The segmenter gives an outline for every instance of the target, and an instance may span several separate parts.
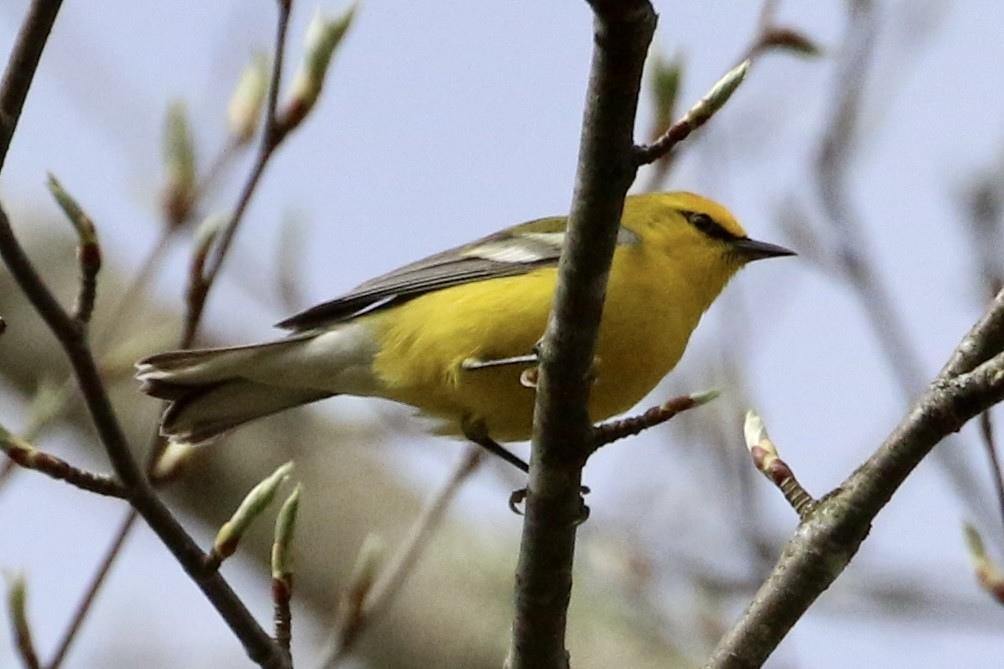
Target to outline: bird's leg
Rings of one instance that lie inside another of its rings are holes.
[[[482,424],[465,419],[461,422],[461,426],[464,436],[469,440],[485,449],[489,452],[521,470],[524,473],[528,473],[529,469],[528,464],[523,460],[502,446],[497,442],[488,436]]]
[[[526,462],[502,446],[488,435],[485,426],[479,421],[473,421],[466,418],[460,422],[464,436],[474,443],[519,469],[524,473],[528,473],[529,468]],[[535,365],[538,361],[536,352],[530,354],[492,359],[466,358],[461,364],[461,368],[466,371],[474,371],[514,365]]]
[[[466,438],[498,457],[518,468],[524,473],[529,474],[529,467],[527,463],[492,439],[488,436],[484,423],[480,421],[474,421],[466,418],[461,421],[461,428]],[[517,506],[526,498],[527,488],[521,488],[511,494],[508,504],[511,511],[518,515],[523,515]]]
[[[482,422],[465,419],[461,421],[461,429],[466,438],[521,470],[525,473],[529,474],[529,468],[527,463],[492,439],[487,434]],[[525,500],[529,490],[524,487],[512,492],[508,503],[511,510],[518,515],[523,515],[518,507]],[[583,503],[578,522],[584,522],[589,516],[589,507]],[[584,496],[590,492],[590,487],[582,485],[579,492]]]
[[[531,354],[484,360],[479,358],[468,358],[462,361],[461,368],[466,371],[473,371],[483,369],[514,365],[534,365],[538,363],[538,359],[536,353]]]

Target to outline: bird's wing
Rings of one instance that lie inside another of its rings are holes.
[[[538,268],[556,265],[564,240],[565,217],[557,217],[537,220],[425,258],[363,283],[343,296],[308,309],[277,324],[281,328],[298,331],[327,326],[402,303],[429,292],[476,281],[523,274]]]

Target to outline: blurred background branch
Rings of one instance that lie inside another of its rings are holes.
[[[845,77],[863,78],[859,129],[842,183],[923,376],[931,376],[992,293],[987,277],[1000,276],[1000,136],[994,93],[985,83],[998,52],[989,45],[1004,21],[996,3],[876,2],[862,27],[864,3],[768,3],[773,27],[794,27],[821,47],[818,59],[768,58],[758,62],[730,114],[698,137],[655,184],[707,192],[732,206],[750,231],[768,238],[770,221],[787,231],[805,269],[745,277],[699,327],[685,361],[651,403],[712,386],[724,390],[717,402],[622,448],[604,449],[586,472],[594,515],[582,530],[570,644],[582,666],[694,666],[754,591],[794,523],[790,511],[748,463],[741,441],[741,416],[748,406],[760,407],[799,478],[814,492],[832,487],[897,418],[905,403],[858,305],[829,263],[832,231],[818,197],[815,161]],[[284,148],[248,215],[217,299],[240,308],[207,312],[206,344],[248,342],[279,317],[389,267],[500,226],[565,208],[580,112],[587,13],[580,8],[488,4],[474,11],[450,6],[367,6],[340,61],[340,82],[311,130],[314,139]],[[218,116],[248,55],[272,41],[273,19],[244,5],[182,3],[139,11],[124,3],[102,12],[67,10],[1,185],[39,266],[67,300],[75,293],[72,241],[64,222],[39,211],[45,172],[52,169],[93,207],[106,249],[93,330],[113,329],[102,367],[133,443],[142,443],[158,409],[137,399],[129,376],[134,359],[173,345],[191,229],[168,233],[157,222],[159,125],[168,101],[186,94],[194,146],[218,146],[227,130]],[[445,479],[458,446],[417,436],[414,420],[390,409],[338,401],[249,427],[212,450],[198,451],[170,494],[205,545],[251,484],[285,460],[295,458],[305,486],[297,542],[294,655],[323,647],[364,537],[376,532],[393,552],[425,498]],[[951,445],[981,501],[961,506],[930,468],[921,467],[853,567],[818,603],[779,653],[778,663],[844,667],[855,662],[996,666],[1001,614],[973,582],[957,523],[964,516],[977,521],[995,558],[1003,536],[988,515],[991,483],[975,430]],[[497,666],[505,651],[517,520],[504,508],[508,492],[523,482],[489,463],[474,475],[394,604],[362,637],[350,661],[372,667]],[[238,648],[228,647],[219,628],[140,531],[85,624],[70,661],[96,664],[247,666]],[[116,507],[18,470],[0,482],[4,537],[0,565],[26,571],[35,644],[44,650],[57,646],[57,635],[119,522]],[[0,272],[0,312],[9,326],[0,340],[0,368],[12,431],[73,462],[101,469],[77,400],[58,422],[44,417],[68,371]],[[681,63],[680,96],[689,101],[732,63],[760,24],[760,8],[731,5],[712,17],[701,3],[655,4],[664,17],[659,47]],[[262,526],[226,567],[263,621],[271,610],[263,562],[272,538]],[[234,193],[249,156],[236,151],[207,190],[207,203]],[[166,621],[139,647],[128,623],[134,609],[157,605]],[[851,32],[871,32],[871,65],[864,71],[846,71]],[[325,222],[299,234],[303,253],[292,253],[274,223],[281,220]],[[117,302],[137,270],[151,275],[139,297]],[[25,4],[16,1],[0,9],[5,38]],[[0,664],[13,654],[6,636],[0,640]],[[301,33],[309,16],[292,16],[291,31]],[[166,235],[165,251],[142,255]],[[489,127],[492,144],[471,145]]]

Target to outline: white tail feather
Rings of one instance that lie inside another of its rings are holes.
[[[163,418],[162,432],[176,441],[203,442],[248,421],[337,394],[374,395],[379,385],[370,371],[376,348],[369,327],[363,324],[353,323],[326,332],[303,334],[264,344],[216,349],[169,352],[149,357],[137,363],[137,378],[142,381],[144,393],[172,401]]]

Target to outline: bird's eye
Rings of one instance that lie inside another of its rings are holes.
[[[730,240],[734,238],[734,235],[730,233],[709,215],[701,212],[684,212],[689,223],[702,233],[712,238],[722,240]]]
[[[702,213],[689,213],[688,218],[689,222],[700,231],[711,236],[717,226],[717,225],[709,215]]]

